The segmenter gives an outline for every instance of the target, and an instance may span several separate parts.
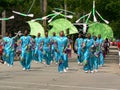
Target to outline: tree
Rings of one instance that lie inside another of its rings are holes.
[[[117,32],[119,32],[120,18],[119,20],[120,14],[120,0],[95,0],[96,2],[96,6],[97,12],[98,10],[101,15],[102,16],[110,22],[110,26],[111,26],[114,32],[114,36],[117,38],[120,38],[120,34]],[[33,1],[33,0],[0,0],[0,13],[5,9],[7,13],[7,17],[8,17],[12,15],[13,15],[13,13],[10,11],[14,10],[25,13],[27,13]],[[75,17],[70,21],[72,22],[76,22],[74,21],[78,19],[78,18],[84,14],[86,14],[92,10],[92,5],[93,1],[91,0],[66,0],[67,6],[67,10],[77,13],[73,16]],[[14,20],[7,21],[7,27],[8,31],[13,30],[13,31],[17,31],[16,28],[19,29],[23,27],[24,29],[23,25],[25,25],[25,22],[31,19],[32,18],[27,18],[17,15],[14,14],[15,15],[16,19]],[[47,6],[47,12],[45,13],[50,14],[54,8],[60,8],[64,9],[64,0],[47,0],[48,5]],[[43,15],[40,11],[41,9],[40,4],[40,0],[35,0],[36,1],[33,7],[30,12],[30,13],[34,13],[35,17],[34,18],[42,17]],[[100,20],[99,18],[98,20]],[[41,23],[42,25],[42,22]]]

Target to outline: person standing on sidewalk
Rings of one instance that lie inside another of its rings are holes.
[[[118,48],[118,52],[119,58],[119,69],[120,67],[120,40],[117,44]]]

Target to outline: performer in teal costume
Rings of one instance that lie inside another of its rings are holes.
[[[35,51],[36,46],[35,43],[35,36],[32,36],[31,43],[32,56],[32,59],[33,61],[36,60]]]
[[[50,65],[51,59],[51,40],[49,36],[48,38],[48,32],[45,32],[45,38],[43,38],[43,57],[45,60],[47,65]]]
[[[29,70],[31,65],[32,57],[31,44],[31,38],[28,34],[28,32],[29,31],[25,30],[24,34],[25,35],[20,38],[21,42],[21,46],[22,50],[21,55],[21,64],[23,68],[23,70]]]
[[[9,47],[9,42],[8,44],[10,37],[9,39],[9,35],[7,31],[5,37],[3,37],[3,54],[2,58],[5,64],[6,64],[7,58],[8,58],[7,53],[7,47]]]
[[[78,59],[77,61],[78,63],[79,64],[83,62],[83,43],[84,41],[82,37],[81,39],[81,34],[79,34],[78,37],[75,42],[75,50],[77,51]]]
[[[12,67],[13,65],[15,53],[15,40],[19,34],[19,32],[15,37],[11,37],[12,35],[10,32],[9,37],[8,41],[9,39],[8,43],[9,45],[10,46],[6,47],[6,54],[7,56],[6,61],[8,64],[8,66]]]
[[[86,62],[84,64],[84,71],[87,72],[90,70],[91,74],[93,71],[93,62],[91,58],[91,51],[90,51],[92,46],[94,43],[93,39],[91,39],[91,34],[89,33],[88,32],[87,37],[84,41],[85,45],[84,50],[85,51],[84,54],[84,61],[82,62]]]
[[[92,54],[93,58],[92,56],[93,62],[93,68],[96,73],[98,70],[98,59],[100,52],[99,43],[97,41],[97,37],[95,35],[93,39],[94,40],[93,53]]]
[[[66,48],[67,48],[68,41],[67,37],[64,36],[64,32],[62,30],[60,33],[60,37],[57,38],[58,48],[57,52],[58,56],[59,63],[58,68],[59,73],[60,72],[64,72],[62,71],[66,72],[66,70],[68,67],[68,56],[66,52]]]
[[[102,40],[100,33],[98,36],[97,42],[99,43],[100,51],[99,60],[98,64],[99,62],[99,66],[103,66],[104,64],[104,58],[102,49],[103,47],[102,46],[103,42],[103,38]]]
[[[55,32],[53,32],[53,36],[51,38],[51,44],[52,42],[51,49],[51,59],[56,61],[56,63],[58,63],[58,59],[56,49],[55,51],[56,47],[57,42],[56,44],[57,37]]]
[[[43,57],[43,38],[41,37],[41,33],[38,33],[37,37],[35,39],[36,46],[35,51],[36,61],[42,63]]]

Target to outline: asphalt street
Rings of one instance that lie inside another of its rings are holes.
[[[19,62],[20,61],[15,61],[14,65],[13,67],[9,67],[6,65],[1,64],[0,67],[0,90],[120,90],[120,69],[118,68],[118,64],[113,62],[109,63],[108,62],[103,66],[105,67],[100,67],[98,72],[96,73],[86,73],[82,70],[82,66],[77,64],[76,60],[74,59],[70,61],[69,62],[69,70],[65,73],[58,73],[57,69],[57,65],[54,63],[49,66],[47,66],[43,64],[32,62],[31,70],[29,71],[22,71],[22,68]]]

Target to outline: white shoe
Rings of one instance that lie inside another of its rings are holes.
[[[52,64],[53,62],[54,61],[49,62]]]
[[[67,66],[66,70],[70,69],[68,68]]]
[[[39,61],[35,61],[36,65],[38,62]]]
[[[94,73],[94,71],[90,71],[90,73]]]
[[[27,69],[23,68],[23,72],[24,71]]]
[[[65,68],[64,71],[65,72],[67,72]]]
[[[13,67],[13,65],[8,66],[11,67]]]
[[[103,65],[100,65],[100,67],[103,67]]]
[[[83,65],[83,63],[80,63],[80,65]]]
[[[60,73],[64,72],[62,71],[58,72]]]
[[[10,67],[10,64],[8,64],[8,67]]]
[[[85,71],[85,73],[88,73],[88,71]]]
[[[78,66],[80,63],[81,62],[78,62]]]
[[[5,60],[4,64],[8,63],[6,62]]]
[[[93,71],[98,72],[98,70],[96,69]]]
[[[43,62],[43,64],[46,64],[46,62]]]
[[[27,69],[27,71],[30,71],[30,69]]]

